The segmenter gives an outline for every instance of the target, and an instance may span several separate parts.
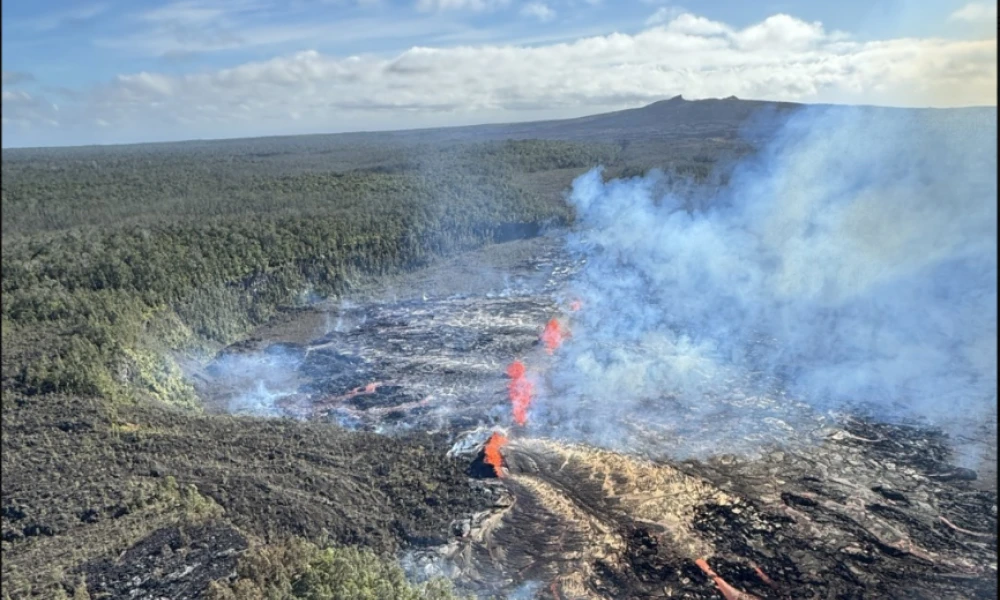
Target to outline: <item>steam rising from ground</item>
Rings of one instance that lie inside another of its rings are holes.
[[[880,418],[924,420],[957,434],[988,415],[996,400],[997,113],[978,109],[948,113],[836,108],[803,110],[788,119],[760,153],[734,169],[729,186],[671,187],[661,174],[605,183],[598,169],[575,180],[570,200],[578,212],[578,226],[568,245],[588,261],[573,285],[585,308],[574,316],[573,339],[562,347],[536,418],[553,432],[611,446],[627,446],[645,426],[656,426],[676,437],[670,449],[677,456],[705,451],[752,451],[768,439],[779,439],[805,413],[790,410],[799,400],[820,413],[864,406]]]
[[[229,412],[236,414],[246,414],[258,416],[281,416],[275,401],[285,396],[296,393],[298,385],[297,371],[301,364],[301,358],[283,349],[279,345],[258,353],[224,355],[212,363],[209,368],[211,374],[216,383],[230,390],[227,403]]]

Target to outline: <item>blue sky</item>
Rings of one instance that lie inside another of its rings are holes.
[[[2,5],[3,146],[99,143],[411,127],[571,116],[636,105],[678,93],[691,98],[723,95],[795,100],[915,105],[996,104],[996,3],[898,0],[871,2],[704,0],[687,4],[644,0],[322,0],[130,1],[5,0]]]

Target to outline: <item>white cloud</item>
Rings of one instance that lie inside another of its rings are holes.
[[[311,50],[219,70],[180,75],[145,72],[121,76],[76,98],[61,99],[58,122],[86,129],[99,119],[110,124],[106,131],[149,136],[156,132],[184,137],[263,134],[290,131],[290,115],[296,114],[295,132],[419,126],[563,116],[633,106],[680,94],[689,99],[731,96],[813,102],[841,102],[940,106],[996,104],[996,40],[898,39],[858,42],[825,31],[822,25],[779,14],[743,29],[687,14],[633,35],[617,33],[529,47],[510,45],[469,45],[447,48],[416,47],[391,57],[362,56],[336,57]],[[44,97],[3,102],[3,117],[9,121],[53,118]]]
[[[122,91],[128,94],[135,94],[141,96],[149,94],[155,94],[165,96],[171,95],[173,87],[173,80],[166,76],[158,74],[151,74],[146,72],[142,72],[134,75],[119,75],[116,79],[116,85]]]
[[[979,23],[983,21],[989,21],[996,22],[998,13],[996,3],[978,2],[967,4],[952,13],[949,17],[949,21],[958,21],[975,23]]]
[[[726,36],[733,36],[736,32],[728,26],[722,23],[710,20],[706,18],[686,13],[677,16],[670,21],[666,26],[668,31],[682,35],[697,37]]]
[[[771,48],[779,48],[783,51],[799,51],[814,43],[834,41],[834,37],[839,37],[843,34],[827,35],[821,23],[817,22],[808,23],[785,14],[778,14],[767,18],[761,22],[737,31],[726,24],[688,13],[680,13],[673,7],[664,7],[655,12],[647,21],[647,25],[659,25],[665,28],[668,32],[684,36],[707,38],[721,36],[737,47],[747,50],[761,50]]]
[[[111,7],[105,3],[81,4],[69,9],[58,11],[46,11],[42,16],[25,19],[12,19],[9,24],[13,28],[27,29],[39,33],[48,32],[62,28],[66,26],[91,20],[105,13]]]
[[[25,92],[18,90],[3,90],[0,98],[4,102],[31,102],[31,96]]]
[[[59,107],[42,97],[32,95],[20,90],[12,90],[4,89],[0,95],[2,99],[3,124],[5,129],[9,126],[16,126],[23,130],[41,127],[56,127],[60,125],[57,115]]]
[[[784,51],[797,51],[824,40],[826,36],[822,24],[818,22],[808,23],[785,14],[779,14],[767,18],[762,22],[746,28],[733,35],[740,47],[749,50],[768,48],[780,48]]]
[[[671,21],[685,12],[682,8],[675,6],[663,6],[656,10],[644,23],[648,26],[653,26],[663,24]]]
[[[30,73],[15,71],[2,70],[2,86],[13,85],[29,82],[34,80],[34,76]]]
[[[416,4],[416,8],[421,11],[435,11],[458,10],[483,11],[492,10],[505,7],[509,4],[509,0],[417,0]]]
[[[187,1],[182,1],[165,5],[140,14],[139,19],[153,23],[164,23],[189,25],[194,24],[199,25],[219,19],[227,12],[219,7],[213,7],[205,6],[195,2]]]
[[[520,11],[521,16],[532,17],[544,22],[549,21],[555,18],[556,14],[555,10],[554,10],[544,3],[538,2],[532,2],[523,6]]]
[[[277,19],[286,16],[275,12],[274,6],[255,0],[204,1],[179,0],[129,16],[131,34],[93,40],[96,46],[153,56],[177,58],[199,53],[290,42],[317,35],[318,26],[314,21],[301,25],[288,25]]]
[[[141,55],[170,58],[182,58],[192,54],[259,47],[290,45],[311,45],[333,40],[339,43],[348,43],[363,40],[386,40],[431,34],[435,35],[457,30],[455,25],[428,18],[390,20],[375,18],[356,18],[332,22],[294,23],[228,26],[214,24],[203,27],[155,27],[151,30],[113,38],[100,38],[94,41],[97,46]]]

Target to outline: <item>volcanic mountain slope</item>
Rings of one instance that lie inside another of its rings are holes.
[[[514,439],[504,449],[507,466],[500,481],[512,496],[495,513],[480,516],[463,538],[440,550],[437,559],[451,565],[462,577],[483,586],[511,586],[530,580],[545,582],[545,596],[559,598],[718,598],[728,592],[728,598],[991,598],[996,596],[996,495],[970,486],[971,472],[942,463],[946,450],[940,439],[927,431],[852,421],[845,429],[833,430],[825,446],[798,452],[775,452],[759,460],[672,464],[637,459],[606,451],[540,439]],[[700,558],[722,581],[715,585],[698,564]]]

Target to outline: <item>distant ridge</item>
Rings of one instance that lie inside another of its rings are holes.
[[[91,149],[140,146],[148,149],[209,146],[222,150],[228,145],[238,145],[265,140],[272,142],[308,140],[310,144],[399,143],[515,139],[530,138],[575,141],[609,141],[617,139],[681,139],[718,137],[731,138],[739,135],[740,129],[752,116],[770,113],[780,114],[807,107],[844,108],[864,108],[873,110],[954,112],[989,111],[996,115],[996,107],[978,107],[939,109],[879,107],[853,105],[808,104],[759,100],[746,100],[735,97],[688,100],[678,95],[640,107],[568,119],[496,124],[470,125],[405,130],[326,133],[131,144],[45,148],[46,151],[69,151],[86,148]],[[30,152],[42,148],[4,148],[3,153],[13,155],[20,152]]]

